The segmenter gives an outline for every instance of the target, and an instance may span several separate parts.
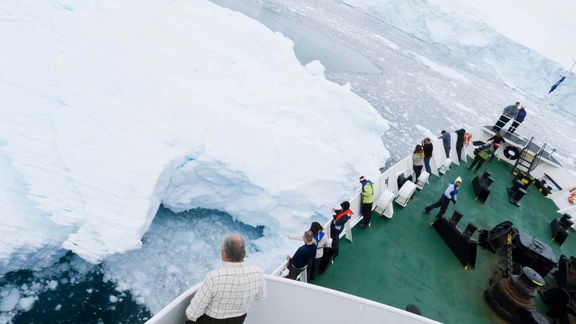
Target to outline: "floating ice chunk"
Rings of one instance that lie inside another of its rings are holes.
[[[118,302],[118,297],[114,296],[115,295],[111,295],[109,296],[109,300],[111,303],[115,303]]]
[[[58,285],[58,282],[56,280],[52,280],[48,282],[48,288],[51,290],[55,290]]]
[[[9,312],[15,309],[20,299],[20,293],[18,289],[16,288],[6,288],[8,289],[3,289],[1,293],[0,292],[0,296],[2,296],[2,300],[0,302],[0,312]]]
[[[60,311],[62,307],[62,306],[63,305],[59,304],[55,307],[55,311]]]
[[[406,51],[410,54],[415,57],[421,62],[432,70],[449,78],[462,82],[467,83],[471,82],[462,74],[449,67],[439,64],[421,55],[412,52]]]
[[[33,296],[28,296],[30,297],[21,298],[18,303],[18,307],[20,311],[26,312],[31,310],[36,300],[37,299]]]

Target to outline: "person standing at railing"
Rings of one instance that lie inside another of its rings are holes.
[[[430,161],[432,157],[433,149],[433,145],[430,138],[427,137],[423,140],[422,145],[424,153],[424,166],[426,170],[429,174],[432,174],[430,165]]]
[[[211,271],[206,276],[201,286],[195,294],[186,310],[187,323],[224,323],[235,324],[244,322],[248,308],[252,302],[263,300],[266,296],[266,282],[262,270],[256,267],[248,265],[244,262],[246,251],[243,237],[235,234],[225,238],[221,252],[221,258],[224,264],[223,268]]]
[[[374,191],[372,182],[363,176],[358,179],[362,186],[361,191],[361,213],[363,217],[362,222],[359,226],[362,228],[367,228],[370,226],[372,209],[374,198]]]
[[[286,278],[295,280],[301,272],[305,270],[309,263],[311,263],[315,257],[316,253],[316,244],[314,244],[312,232],[306,231],[302,238],[304,243],[295,253],[292,257],[288,256],[287,257],[288,262],[287,267],[289,272]]]
[[[525,118],[527,113],[524,107],[525,106],[521,106],[516,115],[512,124],[508,130],[510,133],[514,133],[517,127],[522,123]]]
[[[336,258],[339,253],[339,245],[340,235],[343,231],[346,223],[351,219],[353,213],[350,209],[350,203],[347,201],[345,201],[340,204],[341,208],[340,210],[334,209],[335,214],[331,223],[330,230],[330,236],[332,239],[332,258]]]
[[[314,280],[318,272],[320,262],[324,255],[324,249],[330,250],[329,249],[332,243],[332,239],[327,236],[323,231],[323,228],[321,224],[317,222],[313,222],[311,225],[309,230],[312,234],[313,242],[316,246],[316,251],[315,258],[308,264],[307,271],[308,280]],[[299,236],[289,235],[288,238],[291,239],[301,241],[303,237]]]
[[[463,160],[462,159],[461,157],[462,153],[462,150],[464,146],[465,140],[466,130],[462,128],[463,129],[456,130],[455,132],[457,135],[456,146],[457,156],[459,161]]]
[[[313,241],[316,246],[316,252],[315,257],[309,265],[307,269],[308,269],[308,280],[314,280],[318,272],[319,265],[324,253],[324,249],[331,247],[332,240],[323,232],[323,228],[321,224],[317,222],[312,222],[311,226],[309,231],[312,232],[313,237]]]
[[[446,130],[442,130],[439,139],[442,139],[443,145],[445,152],[446,158],[450,158],[451,144],[451,135]]]
[[[421,145],[416,145],[412,158],[413,160],[413,170],[415,174],[415,181],[416,183],[421,173],[423,166],[424,151],[423,150]]]
[[[492,129],[497,132],[498,131],[505,127],[508,122],[515,117],[518,111],[520,104],[520,102],[516,102],[514,105],[510,105],[504,108],[502,114],[499,119],[495,124]]]

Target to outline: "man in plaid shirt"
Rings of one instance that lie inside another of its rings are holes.
[[[262,270],[244,263],[245,251],[245,242],[241,235],[229,235],[224,241],[221,253],[221,257],[224,264],[223,268],[211,271],[207,275],[201,286],[194,296],[186,311],[187,323],[243,323],[248,309],[252,302],[263,300],[266,295],[266,285]]]

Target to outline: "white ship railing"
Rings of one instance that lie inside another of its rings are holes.
[[[569,214],[571,217],[576,218],[576,208],[571,208],[575,205],[568,205],[566,191],[570,188],[576,186],[576,179],[567,170],[560,167],[555,163],[546,159],[542,159],[541,162],[532,173],[536,178],[542,178],[545,174],[551,176],[557,182],[567,189],[563,190],[561,194],[556,194],[550,195],[560,212]],[[392,192],[396,195],[399,190],[397,183],[397,179],[400,174],[407,176],[413,175],[412,155],[411,154],[387,169],[376,179],[372,179],[374,186],[374,197],[377,198],[382,194],[384,190],[388,190]],[[362,218],[360,212],[360,193],[358,193],[350,200],[351,208],[354,213],[352,220],[346,224],[346,230],[341,234],[341,238],[346,238],[353,242],[351,229],[359,223]],[[477,127],[468,131],[472,133],[472,139],[469,145],[463,148],[462,157],[465,161],[473,157],[473,141],[485,141],[493,135],[482,127]],[[443,163],[446,158],[443,146],[442,140],[431,138],[434,148],[433,155],[430,162],[432,174],[439,176],[438,167]],[[283,261],[272,273],[272,275],[281,276],[287,273],[287,262]],[[456,139],[454,137],[451,142],[452,146],[450,153],[450,157],[454,164],[459,164],[455,146]],[[505,158],[502,153],[504,146],[495,153],[497,158],[513,166],[515,161]],[[324,224],[325,232],[329,236],[331,219]],[[445,176],[455,178],[459,175],[448,172]],[[506,145],[513,145],[518,147],[518,144],[512,143]],[[298,279],[306,281],[305,276]],[[413,143],[414,146],[420,143]]]
[[[307,284],[297,281],[266,275],[266,280],[268,295],[263,301],[254,303],[249,310],[245,323],[271,324],[318,323],[345,324],[360,323],[364,324],[389,323],[438,323],[438,322],[389,306],[366,299],[319,286]],[[146,323],[151,324],[183,324],[186,320],[185,310],[199,286],[195,286],[178,297]]]

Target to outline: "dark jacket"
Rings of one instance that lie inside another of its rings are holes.
[[[496,145],[496,146],[500,146],[501,144],[506,142],[504,138],[501,136],[496,136],[496,135],[494,136],[489,138],[488,141],[491,141],[492,139],[492,143]]]
[[[464,137],[466,130],[464,129],[460,129],[455,131],[456,135],[457,133],[457,137],[456,146],[459,147],[460,147],[464,145]]]
[[[431,143],[427,144],[423,144],[424,157],[426,158],[430,158],[432,156],[433,148],[433,144]]]
[[[526,116],[526,110],[524,108],[520,108],[517,113],[514,119],[519,123],[522,123]]]
[[[302,268],[307,265],[310,261],[314,259],[316,254],[316,244],[305,244],[299,248],[295,253],[291,260],[292,265],[297,268]]]

